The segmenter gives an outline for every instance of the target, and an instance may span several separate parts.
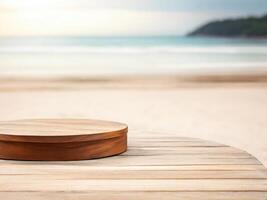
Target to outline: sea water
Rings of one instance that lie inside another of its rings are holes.
[[[56,76],[104,75],[139,74],[163,74],[186,73],[195,73],[209,71],[215,72],[220,70],[231,71],[258,70],[267,69],[267,39],[240,39],[196,37],[161,36],[163,37],[26,37],[0,38],[0,75],[23,75]]]

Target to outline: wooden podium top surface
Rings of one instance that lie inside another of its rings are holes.
[[[26,120],[21,120],[4,122],[0,122],[0,141],[27,142],[54,143],[76,142],[108,139],[118,137],[127,132],[127,125],[121,123],[115,122],[97,120],[81,119],[30,119]]]

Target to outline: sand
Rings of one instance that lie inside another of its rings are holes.
[[[134,134],[136,130],[162,132],[179,136],[194,137],[210,140],[243,149],[258,158],[267,167],[267,85],[265,79],[233,81],[228,79],[217,82],[211,81],[191,81],[183,81],[168,77],[158,77],[153,79],[118,79],[111,81],[106,79],[76,80],[62,80],[19,79],[1,78],[0,93],[0,120],[9,120],[29,118],[91,118],[120,121],[128,124],[130,133]]]

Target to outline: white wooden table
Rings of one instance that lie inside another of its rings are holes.
[[[119,156],[87,161],[69,162],[27,162],[0,160],[0,199],[7,200],[23,199],[32,200],[56,200],[60,199],[69,200],[105,199],[114,200],[126,199],[131,200],[141,199],[150,200],[164,199],[165,200],[189,199],[208,200],[214,199],[227,200],[267,200],[267,172],[263,165],[252,156],[245,152],[231,147],[216,143],[197,139],[177,137],[162,133],[145,132],[139,131],[135,132],[129,131],[129,148],[127,152]]]

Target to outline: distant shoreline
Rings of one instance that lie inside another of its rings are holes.
[[[222,39],[241,39],[256,40],[267,40],[267,35],[265,36],[222,36],[216,35],[218,36],[214,35],[186,35],[183,37],[194,38],[207,38]]]
[[[263,15],[262,17],[252,17],[254,16],[243,18],[230,18],[222,20],[215,20],[203,25],[191,32],[186,35],[190,36],[201,36],[230,37],[251,38],[249,37],[256,38],[266,38],[267,36],[267,15]]]

